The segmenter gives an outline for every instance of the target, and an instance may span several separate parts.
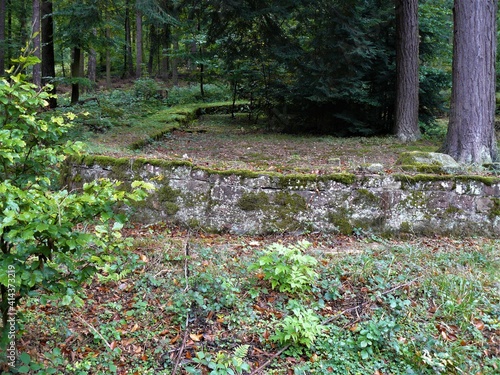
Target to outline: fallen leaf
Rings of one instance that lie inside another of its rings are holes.
[[[139,325],[136,323],[132,328],[130,332],[132,333],[138,330],[139,329]]]
[[[176,335],[175,337],[170,340],[170,344],[173,344],[179,340],[180,336],[181,335]]]
[[[197,342],[201,341],[202,337],[203,339],[203,334],[189,334],[189,336],[193,341]]]
[[[481,331],[484,330],[485,326],[483,322],[479,319],[474,319],[473,324],[475,327],[477,329]]]

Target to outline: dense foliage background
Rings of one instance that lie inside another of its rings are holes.
[[[375,0],[360,1],[262,0],[114,0],[109,2],[64,0],[52,3],[52,13],[42,14],[42,19],[53,17],[55,24],[53,35],[55,77],[48,77],[56,83],[70,83],[89,88],[95,87],[97,80],[106,78],[106,85],[110,88],[112,78],[155,78],[169,86],[188,81],[199,86],[201,96],[205,95],[204,84],[216,82],[230,85],[235,99],[250,99],[253,111],[266,116],[275,130],[290,132],[311,132],[341,135],[389,133],[394,120],[395,86],[395,12],[393,3]],[[426,0],[419,2],[420,30],[420,119],[423,132],[430,128],[434,118],[445,111],[446,93],[450,88],[452,17],[452,0]],[[3,18],[5,33],[0,39],[3,51],[0,61],[0,74],[25,45],[32,50],[30,20],[32,10],[31,1],[23,0],[8,3]]]

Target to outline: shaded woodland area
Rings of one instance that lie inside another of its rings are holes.
[[[481,37],[493,41],[487,48],[490,58],[485,61],[491,71],[475,69],[487,86],[475,100],[476,104],[490,102],[480,119],[471,119],[468,123],[482,124],[475,137],[483,146],[466,146],[467,151],[459,150],[456,139],[465,137],[455,125],[443,149],[461,161],[475,163],[490,162],[496,158],[493,124],[494,109],[496,38],[495,28],[496,2],[481,2],[468,5],[467,1],[435,0],[384,2],[375,0],[363,1],[258,0],[200,1],[115,0],[110,2],[92,1],[16,1],[2,0],[0,16],[0,72],[4,71],[25,47],[25,53],[41,57],[41,64],[35,65],[32,74],[35,83],[72,84],[72,103],[78,102],[81,88],[95,89],[97,79],[103,79],[108,89],[113,77],[140,79],[146,77],[160,80],[170,87],[188,81],[199,86],[201,97],[208,82],[230,85],[235,99],[245,99],[261,110],[280,132],[324,133],[342,136],[395,133],[401,140],[414,140],[431,128],[436,117],[446,115],[452,98],[456,103],[459,92],[470,93],[463,80],[455,84],[456,90],[451,94],[453,34],[456,38],[456,70],[470,72],[479,65],[474,60],[474,48],[484,50]],[[482,28],[474,29],[461,21],[464,14],[474,14]],[[463,111],[455,115],[452,109],[452,124],[457,116],[465,118]],[[461,43],[475,47],[468,51],[460,48]],[[470,66],[460,65],[459,58],[469,62]],[[462,103],[450,107],[462,111]],[[477,8],[476,13],[466,6]]]
[[[500,180],[495,122],[496,112],[497,0],[53,0],[0,0],[0,374],[133,375],[289,375],[326,374],[397,375],[498,374],[500,369]]]

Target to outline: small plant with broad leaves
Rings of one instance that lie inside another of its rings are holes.
[[[307,309],[300,304],[300,302],[292,300],[288,303],[291,308],[291,314],[285,317],[282,321],[278,323],[277,329],[274,335],[270,337],[271,341],[277,342],[283,345],[291,344],[293,346],[310,348],[316,339],[321,333],[324,327],[323,327],[317,314],[311,309]]]
[[[116,206],[144,199],[152,185],[144,182],[133,182],[130,189],[120,190],[119,183],[103,179],[84,184],[81,189],[71,190],[60,186],[60,170],[68,156],[77,156],[82,146],[73,142],[62,143],[61,139],[71,127],[67,122],[71,115],[41,119],[37,113],[48,104],[49,93],[36,91],[33,85],[25,81],[21,74],[0,80],[0,286],[1,293],[0,308],[2,316],[2,343],[6,344],[6,337],[10,327],[8,321],[9,314],[15,313],[17,305],[24,297],[40,295],[40,303],[46,303],[49,298],[63,305],[83,303],[75,291],[97,271],[102,259],[125,246],[120,233],[126,219],[125,215],[116,213]],[[26,58],[25,63],[32,61]]]
[[[250,365],[243,360],[247,356],[250,345],[240,345],[235,349],[233,354],[231,355],[221,351],[214,355],[208,354],[202,351],[196,353],[196,356],[193,360],[193,362],[210,369],[209,375],[232,375],[241,374],[244,372],[250,372]],[[198,368],[190,366],[185,368],[186,371],[191,374],[206,374]]]
[[[317,266],[317,260],[313,257],[303,253],[311,244],[306,241],[302,241],[297,244],[287,246],[277,243],[270,245],[261,257],[255,263],[250,266],[250,270],[262,270],[264,278],[270,282],[273,289],[277,289],[281,292],[288,292],[292,293],[303,292],[310,290],[318,275],[314,268]]]
[[[359,326],[356,326],[355,330],[356,336],[349,341],[353,348],[359,350],[359,353],[362,359],[365,360],[374,355],[376,351],[389,342],[392,334],[398,330],[398,327],[395,321],[388,319],[375,320],[373,319]]]

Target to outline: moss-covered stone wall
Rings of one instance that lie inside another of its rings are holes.
[[[282,175],[274,173],[259,173],[243,170],[217,171],[195,166],[188,162],[175,162],[160,160],[134,159],[118,159],[88,156],[78,160],[71,160],[66,178],[68,184],[76,186],[86,181],[103,177],[129,182],[136,180],[146,180],[154,183],[157,189],[146,202],[130,208],[134,220],[144,222],[169,221],[210,231],[252,234],[317,231],[348,234],[367,230],[376,234],[478,235],[500,238],[500,179],[495,177],[448,175],[358,175],[342,173],[323,176],[311,175]]]

